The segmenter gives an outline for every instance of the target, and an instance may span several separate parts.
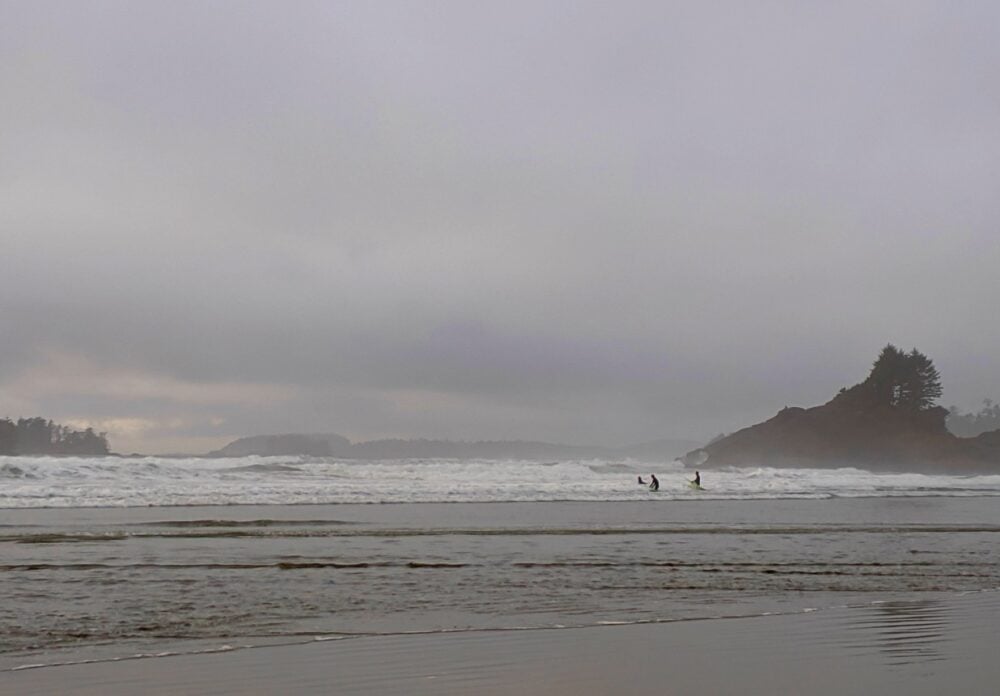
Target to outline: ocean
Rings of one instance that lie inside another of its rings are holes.
[[[809,499],[859,497],[1000,496],[1000,475],[970,476],[887,473],[877,474],[858,469],[800,469],[778,468],[727,469],[705,472],[703,491],[692,491],[685,481],[694,474],[677,463],[652,464],[629,461],[596,461],[392,460],[365,461],[307,457],[250,457],[234,459],[166,458],[0,457],[0,508],[231,505],[277,505],[367,503],[614,501]],[[651,472],[662,482],[655,499],[636,481],[640,475],[647,481]]]
[[[691,473],[674,464],[654,465],[629,461],[565,461],[547,462],[438,460],[358,461],[300,457],[221,459],[3,457],[0,465],[0,672],[69,664],[163,657],[386,636],[529,631],[706,621],[877,608],[893,626],[893,648],[884,659],[924,661],[938,654],[948,635],[934,607],[956,597],[993,594],[1000,586],[1000,476],[877,474],[857,469],[820,470],[763,468],[704,471],[702,492],[686,486]],[[662,486],[655,494],[636,481],[655,472]]]

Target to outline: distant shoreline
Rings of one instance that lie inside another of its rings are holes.
[[[335,434],[292,434],[260,435],[237,439],[220,449],[201,455],[210,458],[249,456],[317,456],[364,460],[433,458],[438,459],[517,459],[529,461],[543,461],[557,459],[606,459],[629,458],[647,461],[672,461],[691,449],[700,445],[698,441],[686,439],[663,439],[619,447],[571,445],[534,441],[465,441],[418,439],[385,439],[353,443],[345,437]]]

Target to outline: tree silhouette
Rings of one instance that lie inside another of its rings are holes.
[[[17,427],[9,418],[5,418],[0,421],[0,455],[11,455],[16,453],[17,439]]]
[[[928,357],[914,348],[906,357],[908,370],[906,374],[907,378],[901,403],[911,410],[924,410],[930,408],[941,395],[943,390],[941,385],[939,372]]]
[[[901,388],[905,373],[905,354],[890,343],[885,346],[874,363],[871,371],[866,381],[879,402],[894,406],[899,402]]]
[[[876,360],[870,374],[865,383],[878,402],[897,408],[912,411],[919,411],[931,408],[942,393],[940,375],[930,359],[915,348],[907,354],[890,343],[885,346]]]
[[[105,433],[98,433],[89,427],[81,432],[40,417],[18,418],[16,423],[7,418],[0,420],[0,454],[29,455],[73,454],[78,455],[106,455],[110,451]]]

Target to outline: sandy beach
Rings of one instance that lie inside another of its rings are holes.
[[[71,693],[76,694],[276,694],[280,693],[397,694],[938,694],[942,693],[991,694],[1000,680],[1000,663],[995,659],[1000,596],[992,591],[924,602],[898,602],[791,615],[584,628],[381,636],[239,650],[221,653],[150,658],[20,670],[0,675],[4,693],[29,694]]]

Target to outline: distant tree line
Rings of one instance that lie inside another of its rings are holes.
[[[84,430],[76,430],[40,417],[20,418],[15,422],[8,418],[0,419],[0,455],[55,455],[59,454],[74,455],[105,455],[109,453],[109,448],[105,433],[98,433],[89,427]]]
[[[964,413],[954,406],[950,407],[946,423],[949,430],[954,434],[960,437],[974,437],[983,433],[1000,429],[1000,404],[995,403],[990,399],[984,399],[982,409],[977,413]]]

